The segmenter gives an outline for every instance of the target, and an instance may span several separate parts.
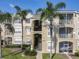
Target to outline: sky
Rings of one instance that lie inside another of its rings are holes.
[[[4,12],[16,13],[16,10],[9,5],[13,4],[11,5],[16,5],[20,7],[22,9],[31,9],[35,14],[35,11],[39,8],[45,8],[46,6],[46,2],[47,0],[0,0],[0,10]],[[79,0],[48,0],[50,1],[55,4],[59,3],[60,2],[65,2],[66,6],[65,10],[75,10],[79,11]]]

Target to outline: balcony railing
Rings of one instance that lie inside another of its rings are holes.
[[[62,25],[69,25],[73,24],[73,19],[69,20],[66,20],[62,19],[64,20],[59,20],[59,24]]]
[[[59,37],[62,38],[72,38],[73,36],[73,34],[59,34]]]

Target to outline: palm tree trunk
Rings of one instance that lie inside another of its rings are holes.
[[[0,59],[2,58],[2,51],[1,40],[1,27],[0,29]]]
[[[56,28],[54,26],[54,38],[55,36],[54,40],[55,46],[54,44],[55,48],[55,52],[54,52],[56,55],[56,51],[57,43],[56,32]]]
[[[53,28],[52,25],[53,27],[52,22],[52,17],[50,17],[50,37],[51,41],[50,46],[51,46],[50,51],[50,59],[52,59],[52,49],[53,37],[53,30],[52,32]]]
[[[21,48],[23,51],[23,19],[21,19],[22,29],[22,39]]]

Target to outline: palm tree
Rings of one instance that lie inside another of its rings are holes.
[[[11,14],[7,12],[7,13],[4,14],[5,25],[10,32],[14,33],[14,31],[15,31],[13,26],[12,23],[12,15]]]
[[[1,36],[1,32],[2,30],[0,25],[0,58],[2,58],[2,51],[1,40],[2,39]]]
[[[6,12],[6,14],[5,12],[3,16],[5,21],[4,22],[5,29],[5,33],[8,32],[9,30],[9,34],[10,32],[12,36],[13,35],[15,31],[14,26],[13,28],[12,22],[13,18],[12,20],[12,15],[10,13]],[[5,43],[8,43],[10,42],[8,38],[7,40],[5,37]],[[8,28],[8,31],[7,30]],[[8,44],[6,44],[6,45],[7,45]]]
[[[1,10],[0,12],[0,59],[2,58],[2,50],[1,39],[2,41],[1,34],[2,31],[1,24],[4,20],[3,16],[3,12]]]
[[[2,23],[6,22],[8,24],[7,22],[9,22],[10,23],[12,19],[11,19],[11,14],[10,13],[3,13],[2,11],[0,15],[0,23],[2,24]],[[0,26],[0,46],[1,48],[0,48],[0,58],[2,58],[2,51],[1,51],[2,50],[2,47],[1,47],[1,31],[2,31],[1,26]],[[13,32],[12,28],[13,29],[13,26],[11,24],[6,28],[9,29],[11,32]],[[6,21],[7,21],[7,22]],[[8,28],[9,27],[9,28]]]
[[[53,36],[54,26],[53,21],[53,17],[57,16],[58,15],[57,12],[59,9],[64,8],[65,8],[65,3],[63,2],[61,2],[55,5],[52,5],[54,4],[48,1],[47,2],[47,7],[45,8],[41,8],[37,9],[36,13],[40,12],[41,14],[40,19],[41,21],[41,19],[44,20],[48,19],[50,22],[49,26],[50,30],[51,45],[50,54],[50,59],[52,58],[52,45],[53,41],[52,43],[53,39],[54,41]],[[55,49],[56,50],[56,46]],[[56,51],[54,52],[56,53]],[[53,30],[53,31],[52,32],[52,30]]]
[[[22,9],[18,6],[14,6],[14,7],[17,11],[17,13],[15,13],[21,17],[22,30],[22,42],[21,47],[23,51],[23,20],[26,20],[26,16],[29,12],[33,12],[29,9],[30,10],[20,10]]]

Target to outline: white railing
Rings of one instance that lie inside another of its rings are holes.
[[[59,37],[62,38],[72,38],[73,36],[73,34],[59,34]]]
[[[62,25],[68,25],[73,24],[73,19],[69,20],[67,20],[61,19],[63,20],[59,20],[59,24]]]

